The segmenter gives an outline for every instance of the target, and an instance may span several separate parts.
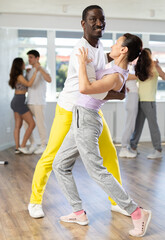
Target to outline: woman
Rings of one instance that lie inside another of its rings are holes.
[[[98,111],[101,105],[106,102],[106,97],[102,100],[95,99],[86,94],[102,93],[111,90],[120,91],[128,77],[128,71],[127,69],[128,63],[136,59],[142,50],[142,43],[141,39],[134,35],[129,34],[125,34],[117,40],[116,44],[113,45],[110,55],[115,61],[115,64],[112,68],[98,71],[96,74],[97,81],[90,83],[87,76],[86,69],[86,64],[90,64],[91,60],[87,58],[88,51],[84,49],[80,50],[80,54],[78,57],[80,66],[79,71],[79,88],[81,93],[83,93],[78,101],[77,105],[74,107],[72,125],[59,150],[55,158],[53,165],[53,169],[65,195],[72,207],[74,212],[69,215],[61,217],[60,220],[66,222],[74,222],[83,225],[88,225],[88,219],[85,212],[82,207],[82,202],[78,194],[77,189],[72,174],[72,169],[77,157],[79,153],[86,168],[89,174],[102,188],[106,193],[110,195],[121,208],[127,211],[127,213],[131,215],[134,225],[134,229],[128,232],[130,235],[140,237],[145,234],[151,218],[151,211],[146,210],[139,208],[137,204],[133,201],[123,188],[107,170],[103,165],[103,160],[100,154],[98,143],[98,139],[102,130],[102,121]]]
[[[135,69],[135,73],[139,78],[138,82],[139,84],[139,101],[138,112],[134,131],[130,140],[130,145],[133,151],[137,154],[137,147],[143,128],[146,117],[147,119],[151,136],[152,142],[154,148],[154,152],[148,155],[147,158],[152,159],[162,158],[162,154],[161,137],[159,127],[157,122],[156,105],[156,95],[158,76],[165,80],[165,74],[162,70],[158,64],[159,63],[152,60],[152,54],[150,49],[146,48],[145,48],[140,57],[138,61]],[[150,76],[148,77],[147,78],[146,74],[149,70]],[[146,65],[147,67],[147,72],[146,69]]]
[[[9,84],[13,90],[14,88],[15,90],[15,94],[11,102],[11,107],[14,112],[15,124],[14,133],[14,137],[16,146],[15,151],[16,154],[21,152],[25,154],[28,154],[29,152],[26,146],[26,144],[32,132],[35,127],[35,123],[33,119],[32,115],[28,108],[26,103],[25,102],[25,93],[27,92],[27,88],[32,86],[33,83],[35,79],[37,72],[37,68],[29,82],[24,78],[23,73],[24,68],[25,70],[25,64],[22,58],[15,58],[13,61],[10,73],[10,77]],[[23,144],[19,145],[20,134],[20,130],[22,125],[23,120],[28,124],[28,128],[25,132],[22,143]]]

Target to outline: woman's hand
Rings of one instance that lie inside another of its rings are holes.
[[[79,50],[80,54],[76,54],[76,55],[78,58],[79,65],[80,64],[85,64],[85,65],[93,61],[91,60],[93,59],[89,59],[88,56],[88,49],[86,49],[83,47],[81,48],[79,48]]]
[[[39,62],[38,62],[34,64],[34,66],[38,72],[40,70],[41,66]]]

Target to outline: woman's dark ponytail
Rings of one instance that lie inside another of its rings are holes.
[[[150,77],[151,73],[152,60],[151,55],[152,54],[150,49],[148,48],[144,48],[139,55],[139,57],[136,65],[135,66],[135,75],[142,81],[144,81]]]

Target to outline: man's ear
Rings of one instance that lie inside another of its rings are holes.
[[[83,20],[81,20],[81,25],[84,30],[85,27],[85,21]]]

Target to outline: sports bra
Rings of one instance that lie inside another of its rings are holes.
[[[23,90],[21,91],[26,90],[29,88],[25,86],[21,83],[16,83],[15,86],[15,90]]]

